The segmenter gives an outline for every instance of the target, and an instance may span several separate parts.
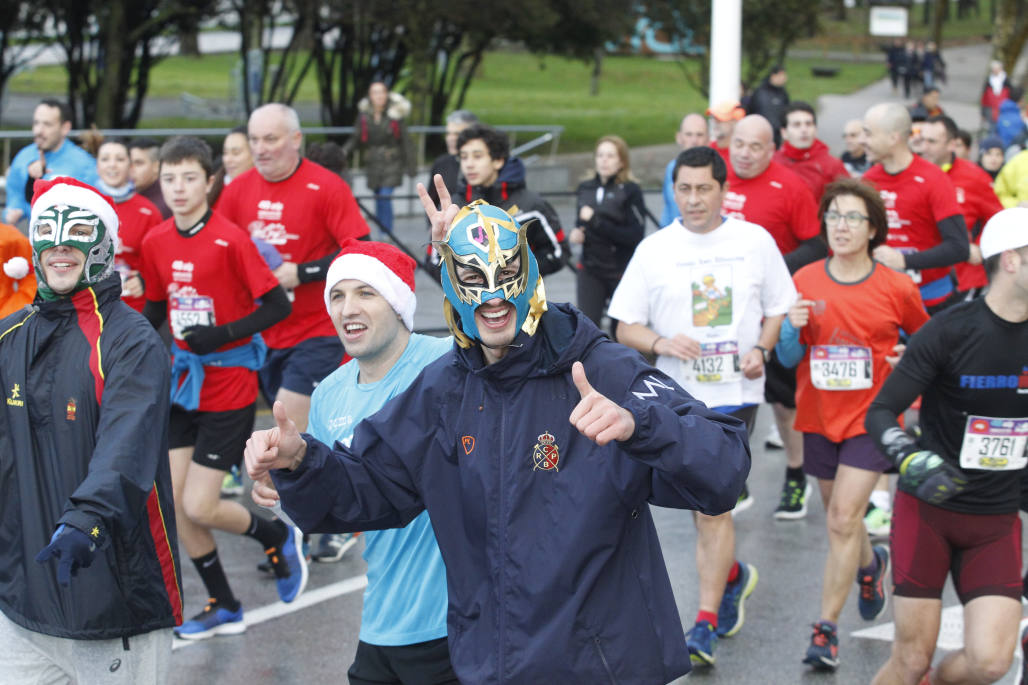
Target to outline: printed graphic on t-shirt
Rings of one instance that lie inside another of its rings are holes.
[[[691,280],[693,311],[693,326],[698,327],[726,326],[732,324],[732,268],[727,265],[703,265],[692,269]]]

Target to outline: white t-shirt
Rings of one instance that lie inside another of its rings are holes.
[[[645,238],[638,246],[607,308],[609,316],[624,323],[646,325],[667,339],[681,333],[699,341],[704,349],[704,358],[697,362],[660,355],[655,366],[679,382],[688,392],[711,407],[736,406],[763,402],[764,376],[750,381],[732,366],[758,343],[763,317],[785,314],[796,299],[796,292],[787,267],[771,235],[759,225],[728,217],[720,226],[706,234],[692,233],[677,219],[667,227]]]

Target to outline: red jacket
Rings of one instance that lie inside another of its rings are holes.
[[[805,182],[810,189],[816,201],[819,202],[825,186],[838,179],[850,177],[841,161],[831,155],[826,144],[816,138],[810,148],[804,149],[795,148],[787,141],[783,142],[782,146],[775,154],[773,159],[794,172]]]

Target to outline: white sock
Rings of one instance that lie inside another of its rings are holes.
[[[891,512],[891,493],[887,490],[872,490],[869,501],[876,507],[882,509],[887,512]]]

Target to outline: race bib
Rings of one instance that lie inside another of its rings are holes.
[[[920,285],[922,282],[922,275],[920,270],[912,269],[906,269],[905,272],[912,280],[915,284]],[[903,253],[904,255],[918,252],[917,248],[897,248],[899,252]]]
[[[202,325],[211,326],[216,325],[214,312],[213,301],[210,297],[202,296],[171,296],[169,300],[170,311],[169,316],[172,333],[175,339],[183,340],[183,330],[194,325]]]
[[[972,415],[968,417],[960,453],[960,466],[966,469],[1006,471],[1023,469],[1028,463],[1028,418],[993,418]]]
[[[869,347],[842,345],[815,345],[811,347],[809,360],[811,380],[814,387],[820,390],[863,390],[871,388],[873,383],[871,351]]]
[[[700,357],[694,360],[686,360],[682,362],[684,370],[684,379],[687,383],[691,382],[700,383],[726,383],[739,381],[742,377],[740,367],[737,341],[723,341],[719,342],[702,343]]]

